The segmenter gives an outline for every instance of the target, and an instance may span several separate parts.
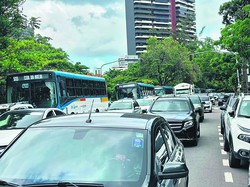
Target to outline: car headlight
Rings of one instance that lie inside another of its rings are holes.
[[[248,143],[250,143],[250,135],[242,134],[241,133],[238,137],[238,139]]]
[[[243,127],[238,124],[239,129],[244,132],[249,133],[250,133],[250,129]]]
[[[191,120],[184,123],[184,128],[187,128],[185,129],[192,127],[193,125],[193,121]]]

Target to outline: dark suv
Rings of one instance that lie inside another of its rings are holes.
[[[149,113],[163,116],[166,119],[178,138],[182,141],[191,141],[195,147],[198,143],[198,140],[200,136],[200,127],[198,109],[195,109],[195,108],[192,102],[189,97],[185,96],[168,96],[166,97],[161,97],[157,98],[151,106],[149,110]]]

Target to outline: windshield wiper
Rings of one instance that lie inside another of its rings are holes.
[[[103,184],[93,183],[81,183],[77,182],[79,183],[68,182],[60,181],[62,182],[54,183],[50,183],[34,184],[26,184],[21,186],[24,187],[46,187],[49,186],[47,187],[51,186],[64,187],[104,187],[104,185]]]
[[[58,187],[66,187],[70,186],[79,187],[104,187],[104,186],[103,184],[93,183],[79,183],[65,182],[58,182]]]
[[[17,184],[9,182],[2,180],[0,180],[0,187],[1,185],[6,186],[13,186],[11,187],[15,186],[14,187],[19,186],[19,184]]]

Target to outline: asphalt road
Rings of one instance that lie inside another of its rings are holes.
[[[249,167],[248,163],[243,163],[241,168],[230,168],[228,162],[228,153],[223,150],[223,138],[220,132],[220,110],[218,107],[214,107],[213,113],[205,113],[205,117],[204,122],[201,123],[201,136],[197,148],[184,143],[185,148],[185,152],[187,164],[190,172],[189,177],[189,187],[247,187],[249,182],[248,179],[249,171]]]

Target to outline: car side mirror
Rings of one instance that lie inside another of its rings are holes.
[[[226,106],[224,105],[220,107],[220,110],[226,110]]]
[[[222,100],[221,102],[220,100],[218,103],[218,106],[222,106],[223,104]]]
[[[141,108],[138,106],[134,106],[135,111],[136,110],[139,110]]]
[[[167,179],[176,179],[186,177],[188,176],[189,171],[185,163],[181,162],[168,162],[164,167],[162,172],[158,172],[158,176],[160,180]]]

